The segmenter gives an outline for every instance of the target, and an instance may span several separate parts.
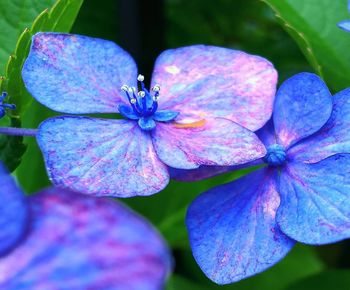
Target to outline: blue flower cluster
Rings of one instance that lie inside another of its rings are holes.
[[[70,198],[79,200],[74,206],[79,207],[81,196],[75,197],[74,191],[94,197],[106,196],[119,197],[145,196],[155,194],[167,186],[170,178],[191,181],[207,178],[217,174],[255,165],[259,165],[255,171],[237,180],[213,188],[197,197],[189,207],[186,219],[190,242],[194,257],[205,274],[216,283],[225,284],[235,282],[263,271],[281,260],[297,242],[315,245],[327,244],[350,238],[350,87],[332,96],[323,80],[313,73],[299,73],[286,80],[276,92],[277,72],[268,60],[239,51],[211,46],[197,45],[164,51],[157,59],[149,90],[145,85],[144,76],[138,73],[136,64],[128,53],[112,42],[83,36],[57,33],[39,33],[34,36],[30,52],[21,73],[27,89],[38,102],[64,115],[45,120],[39,127],[36,137],[43,154],[48,174],[56,189],[65,192],[60,204]],[[13,210],[6,209],[5,214],[9,231],[2,232],[6,237],[0,249],[6,251],[21,239],[27,211],[12,218]],[[162,275],[153,274],[139,283],[161,283],[172,264],[165,247],[149,228],[143,232],[150,235]],[[93,113],[119,113],[124,119],[106,119],[81,116]],[[44,194],[43,199],[39,198],[40,210],[49,216],[46,201],[60,197]],[[0,99],[0,117],[5,116],[5,109],[15,109],[15,105],[5,104],[6,93]],[[138,226],[130,220],[134,240],[139,241]],[[119,236],[109,235],[108,239],[121,250]],[[22,207],[25,203],[22,196],[13,204],[13,208]],[[19,192],[7,176],[6,186],[12,186],[11,192]],[[349,21],[338,24],[349,31]],[[78,217],[72,216],[65,221],[72,224]],[[84,252],[82,261],[94,259]],[[104,221],[119,227],[118,220]],[[45,230],[37,230],[32,235],[42,235]],[[100,211],[105,207],[96,205],[91,208]],[[113,262],[105,256],[100,262]],[[0,264],[5,266],[12,265],[10,260]],[[30,244],[26,249],[39,248]]]

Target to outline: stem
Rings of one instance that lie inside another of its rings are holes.
[[[22,128],[6,127],[0,127],[0,134],[6,135],[17,136],[31,136],[35,137],[38,131],[37,129],[26,129]]]

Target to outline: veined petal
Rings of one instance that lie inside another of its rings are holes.
[[[272,266],[284,257],[290,250],[295,243],[280,231],[275,221],[275,214],[280,202],[276,187],[277,172],[270,169],[260,169],[233,182],[212,189],[201,195],[190,205],[187,215],[186,221],[189,233],[190,242],[194,257],[203,271],[210,279],[219,284],[228,284],[249,277],[265,270]]]
[[[326,125],[321,128],[318,132],[303,140],[291,148],[288,153],[294,159],[299,161],[312,163],[317,162],[330,156],[339,153],[350,153],[350,89],[348,88],[336,94],[333,98],[333,107],[332,114]]]
[[[159,56],[156,62],[151,85],[159,84],[161,88],[161,94],[159,100],[159,108],[167,109],[180,112],[177,121],[186,120],[190,118],[206,118],[221,117],[230,119],[251,130],[256,130],[263,126],[271,116],[277,80],[277,73],[272,64],[263,58],[247,54],[243,52],[214,46],[197,45],[175,49],[166,50]]]
[[[162,290],[167,275],[171,269],[171,259],[165,243],[149,223],[119,203],[101,198],[97,199],[59,189],[51,188],[28,198],[31,217],[31,223],[26,239],[8,255],[0,259],[0,288],[8,290],[51,290],[55,289],[68,290],[102,289],[107,290],[117,289],[122,290]]]
[[[277,221],[282,231],[290,237],[300,242],[311,244],[325,244],[334,242],[345,239],[350,237],[350,154],[344,155],[335,155],[315,164],[305,164],[297,162],[288,163],[288,166],[282,170],[280,178],[280,186],[279,190],[281,197],[281,204],[277,213]]]
[[[15,182],[0,161],[0,163],[0,235],[0,255],[6,254],[10,250],[12,249],[24,234],[27,224],[28,218],[26,205],[24,201],[24,195],[20,189],[17,186]]]
[[[274,107],[273,119],[277,137],[278,143],[287,148],[304,138],[318,131],[327,121],[331,115],[332,107],[332,97],[326,85],[317,75],[309,73],[300,73],[285,81],[278,90]]]
[[[197,168],[201,165],[215,165],[226,166],[242,164],[260,158],[266,153],[265,148],[254,133],[229,120],[221,118],[209,119],[186,125],[175,123],[158,123],[156,128],[152,134],[154,146],[160,159],[166,164],[171,167],[182,169],[190,169]]]
[[[95,119],[83,117],[71,117],[67,116],[48,119],[40,125],[37,137],[38,143],[43,153],[49,177],[55,185],[62,186],[80,192],[97,196],[128,197],[138,195],[150,195],[160,191],[167,185],[169,178],[166,166],[159,160],[154,150],[150,136],[147,132],[143,132],[135,121],[102,119]]]
[[[36,100],[53,110],[66,113],[111,113],[118,112],[118,105],[129,102],[120,89],[124,83],[136,87],[137,67],[131,56],[121,48],[112,42],[83,36],[57,33],[39,33],[34,36],[30,52],[22,71],[23,79],[26,87]]]

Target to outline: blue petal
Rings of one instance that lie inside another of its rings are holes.
[[[178,112],[169,110],[161,110],[156,112],[154,112],[156,113],[152,116],[155,121],[166,122],[174,120],[179,114]]]
[[[289,155],[293,157],[293,159],[305,162],[315,163],[332,155],[339,153],[350,153],[350,135],[349,131],[350,125],[350,87],[336,94],[333,98],[333,109],[332,114],[325,126],[324,126],[316,133],[295,145],[289,151]]]
[[[119,104],[128,103],[128,99],[120,89],[122,85],[136,86],[137,68],[131,56],[121,48],[112,42],[83,36],[57,33],[39,33],[34,36],[30,52],[23,68],[22,75],[26,87],[36,100],[53,110],[68,113],[116,113]]]
[[[287,167],[281,171],[279,192],[281,196],[281,204],[277,214],[277,221],[282,231],[290,237],[300,242],[311,244],[325,244],[334,242],[345,239],[350,237],[350,155],[335,155],[318,163],[312,164],[305,164],[297,162],[289,163]]]
[[[0,289],[13,290],[69,290],[101,289],[106,290],[126,290],[137,289],[148,290],[163,289],[167,277],[171,269],[171,258],[166,244],[153,227],[145,220],[121,204],[111,200],[100,198],[90,198],[79,194],[56,188],[51,188],[29,197],[31,225],[25,240],[8,255],[0,259]]]
[[[273,119],[271,118],[261,129],[256,132],[257,135],[262,142],[265,146],[266,148],[269,147],[269,146],[277,143],[276,135],[275,130],[273,123]]]
[[[350,32],[350,20],[345,20],[340,22],[336,25],[340,28],[348,32]]]
[[[259,129],[271,116],[277,81],[277,73],[272,64],[260,57],[247,54],[243,52],[220,47],[201,45],[195,45],[163,51],[156,60],[152,77],[152,86],[159,84],[161,88],[159,103],[159,109],[168,109],[180,112],[178,120],[185,122],[189,119],[193,119],[204,116],[210,118],[219,117],[229,119],[253,131]]]
[[[135,121],[123,120],[97,119],[82,117],[72,117],[66,116],[46,120],[40,125],[37,140],[44,156],[48,173],[51,180],[56,185],[96,196],[128,197],[138,195],[151,195],[163,189],[167,184],[169,180],[167,168],[159,159],[153,147],[152,141],[149,133],[141,130]]]
[[[327,121],[331,115],[332,107],[332,97],[326,85],[317,75],[309,73],[300,73],[287,80],[282,84],[277,93],[274,109],[273,119],[278,140],[278,143],[282,145],[286,148],[306,137],[318,131]]]
[[[276,187],[277,172],[266,169],[261,169],[233,182],[215,188],[199,196],[190,206],[187,216],[187,225],[193,254],[200,267],[210,279],[219,284],[225,284],[234,282],[256,274],[269,268],[283,258],[290,250],[295,243],[280,231],[275,221],[275,214],[280,202]]]
[[[4,254],[12,248],[20,239],[24,234],[27,223],[27,205],[26,207],[24,196],[22,192],[17,186],[13,179],[5,169],[3,165],[0,163],[0,234],[0,255]]]
[[[140,117],[137,115],[136,115],[134,111],[130,106],[126,105],[119,105],[118,108],[120,114],[129,119],[134,120],[138,120]]]
[[[141,129],[148,131],[149,131],[153,130],[156,126],[156,124],[154,120],[153,121],[152,117],[146,117],[148,118],[143,117],[139,119],[138,123]]]

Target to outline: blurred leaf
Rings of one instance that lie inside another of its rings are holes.
[[[337,27],[337,23],[350,17],[347,12],[347,0],[336,1],[332,0],[325,0],[321,1],[317,0],[286,0],[282,1],[278,0],[262,0],[270,5],[276,14],[276,16],[282,24],[286,31],[293,37],[316,72],[323,77],[332,89],[336,90],[340,90],[349,86],[350,82],[350,55],[349,51],[350,43],[350,34],[343,31]]]
[[[118,1],[112,0],[104,0],[102,6],[100,1],[92,0],[85,0],[80,10],[77,18],[72,29],[71,28],[72,33],[86,35],[99,38],[111,40],[118,43],[118,29],[117,20],[118,12],[117,7]]]
[[[177,262],[175,270],[176,275],[170,279],[168,289],[166,290],[179,289],[192,289],[190,288],[185,288],[188,284],[188,287],[193,286],[193,289],[214,290],[281,290],[290,284],[301,279],[320,272],[324,269],[324,265],[316,254],[314,247],[298,244],[294,248],[283,260],[266,271],[256,275],[232,284],[223,286],[218,286],[205,277],[194,260],[189,250],[175,253]]]
[[[167,283],[166,290],[206,290],[215,289],[211,287],[206,287],[202,285],[194,283],[191,281],[181,276],[177,275],[172,275]],[[217,287],[213,286],[216,288],[219,288]]]
[[[316,275],[311,276],[294,283],[284,290],[328,290],[332,289],[341,290],[350,290],[350,270],[329,270],[320,273]]]
[[[291,38],[280,26],[269,7],[263,3],[255,0],[221,0],[211,1],[193,0],[189,1],[185,0],[168,0],[166,7],[167,30],[166,37],[167,43],[169,47],[176,47],[200,43],[233,48],[243,50],[253,54],[257,54],[267,58],[275,65],[279,73],[280,82],[281,81],[300,71],[308,71],[312,70],[297,46]]]
[[[23,136],[9,136],[0,134],[0,159],[6,166],[10,172],[14,171],[21,161],[22,156],[26,150],[27,146],[23,144]],[[0,126],[21,127],[20,119],[14,118],[10,118],[6,117],[0,120]]]

